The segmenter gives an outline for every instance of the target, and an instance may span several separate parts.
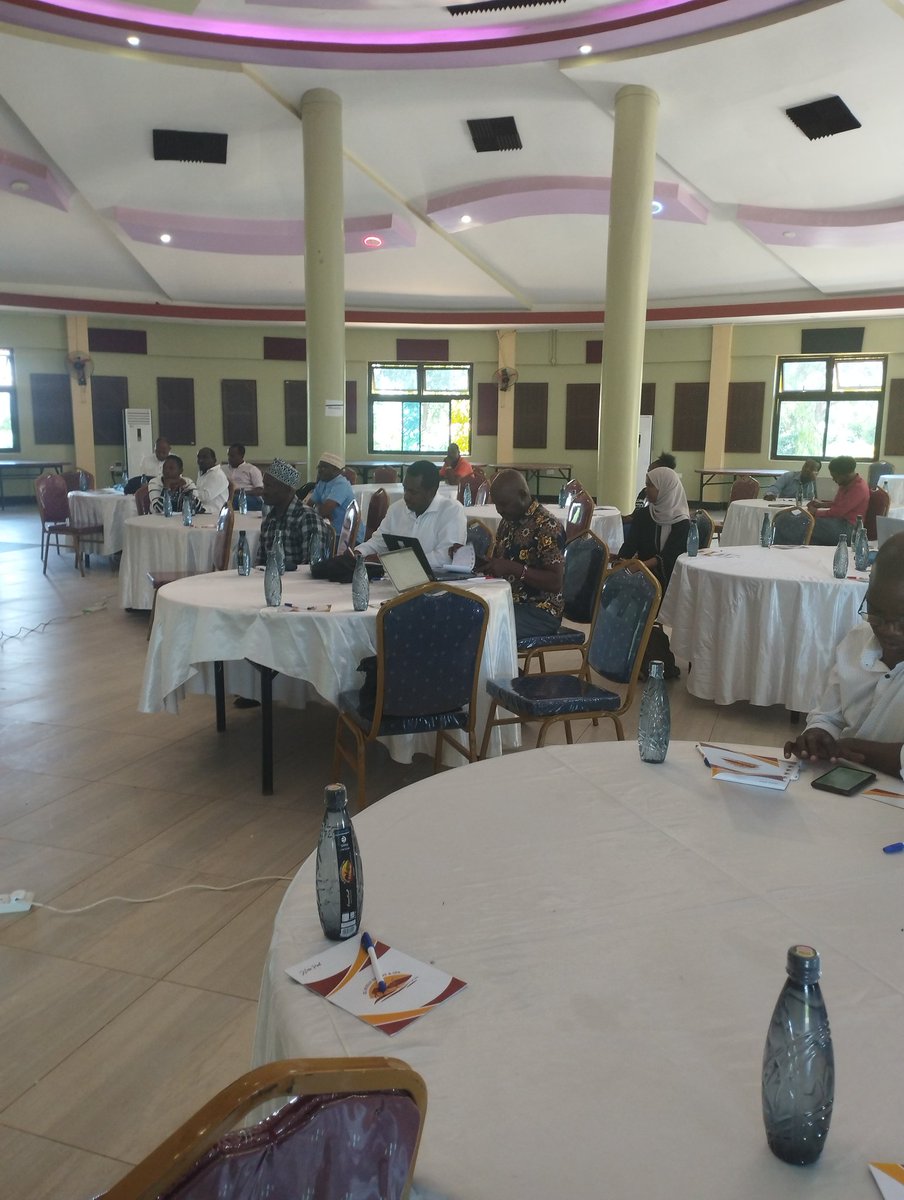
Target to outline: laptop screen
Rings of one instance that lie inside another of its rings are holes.
[[[424,569],[415,550],[411,547],[404,547],[396,550],[389,551],[380,556],[380,561],[392,583],[399,592],[420,586],[431,581]]]

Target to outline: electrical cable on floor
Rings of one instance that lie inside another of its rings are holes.
[[[116,901],[134,904],[144,904],[164,899],[183,891],[194,890],[225,892],[248,885],[262,882],[291,881],[295,876],[266,876],[247,879],[230,885],[220,886],[197,884],[183,885],[158,895],[141,898],[128,897],[116,895],[99,899],[85,906],[68,909],[62,908],[32,900],[30,905],[35,908],[42,908],[59,914],[70,915],[85,912],[103,904]]]
[[[44,633],[49,626],[78,618],[84,615],[89,615],[106,610],[110,601],[115,598],[115,593],[101,598],[96,604],[82,608],[79,612],[62,615],[52,618],[33,627],[20,626],[18,631],[12,635],[0,631],[0,651],[4,648],[6,643],[11,640],[22,638],[32,633]]]

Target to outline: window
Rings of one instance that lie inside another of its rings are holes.
[[[370,363],[369,372],[369,452],[393,453],[444,454],[450,442],[456,442],[464,455],[470,453],[472,364],[402,363]]]
[[[878,443],[887,364],[886,356],[838,355],[814,357],[779,358],[778,365],[772,452],[774,457],[830,459],[843,454],[868,462],[878,458]]]
[[[12,351],[8,349],[0,349],[0,451],[16,450],[20,449],[19,440],[19,433]]]

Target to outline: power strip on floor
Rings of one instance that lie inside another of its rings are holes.
[[[33,892],[18,889],[9,894],[0,894],[0,914],[19,913],[25,913],[30,910],[34,896]]]

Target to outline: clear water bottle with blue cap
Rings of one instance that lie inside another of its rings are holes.
[[[364,887],[360,853],[354,828],[348,812],[346,790],[342,784],[333,784],[326,787],[324,798],[325,810],[318,842],[315,876],[315,884],[318,913],[325,936],[333,940],[342,940],[356,935],[360,929],[363,909]]]
[[[463,504],[466,508],[472,506],[473,500],[470,484],[466,484],[463,490]]]
[[[185,494],[182,501],[182,520],[184,526],[193,526],[193,505],[191,495]]]
[[[264,581],[264,591],[267,607],[277,607],[281,604],[282,594],[282,582],[274,543],[266,557]]]
[[[661,763],[666,759],[670,738],[670,707],[664,679],[664,663],[658,659],[649,663],[649,676],[642,695],[638,726],[638,742],[640,757],[645,763]]]
[[[369,576],[364,558],[357,554],[352,579],[352,590],[353,610],[361,612],[367,609],[369,601]]]
[[[693,557],[697,556],[699,549],[699,529],[696,520],[692,517],[690,521],[687,538],[686,552],[689,557]]]
[[[248,509],[247,493],[243,487],[239,492],[238,499],[238,511],[240,515],[247,515]]]
[[[772,523],[768,513],[764,513],[760,534],[760,545],[764,548],[770,548],[773,544],[774,531]]]
[[[863,571],[868,568],[870,551],[868,535],[865,529],[862,517],[858,516],[853,538],[853,545],[855,566],[858,571]]]
[[[251,568],[251,557],[246,532],[240,530],[236,551],[236,558],[237,572],[239,576],[250,576]]]
[[[843,579],[847,577],[849,568],[849,559],[848,536],[845,532],[839,536],[838,544],[833,559],[833,576],[838,579]]]
[[[559,491],[558,502],[559,507],[565,507],[567,502],[568,493],[565,484],[563,484]]]
[[[761,1087],[763,1116],[768,1146],[779,1159],[794,1165],[809,1165],[816,1161],[822,1152],[830,1126],[834,1100],[834,1056],[829,1022],[819,983],[821,957],[811,946],[795,945],[788,949],[786,967],[788,976],[772,1014],[764,1050]]]
[[[275,554],[277,567],[280,577],[285,573],[285,564],[284,535],[282,530],[277,530],[275,534],[273,545],[273,550]]]
[[[162,496],[162,509],[164,517],[172,517],[173,513],[173,505],[171,492],[168,488],[164,488]]]

